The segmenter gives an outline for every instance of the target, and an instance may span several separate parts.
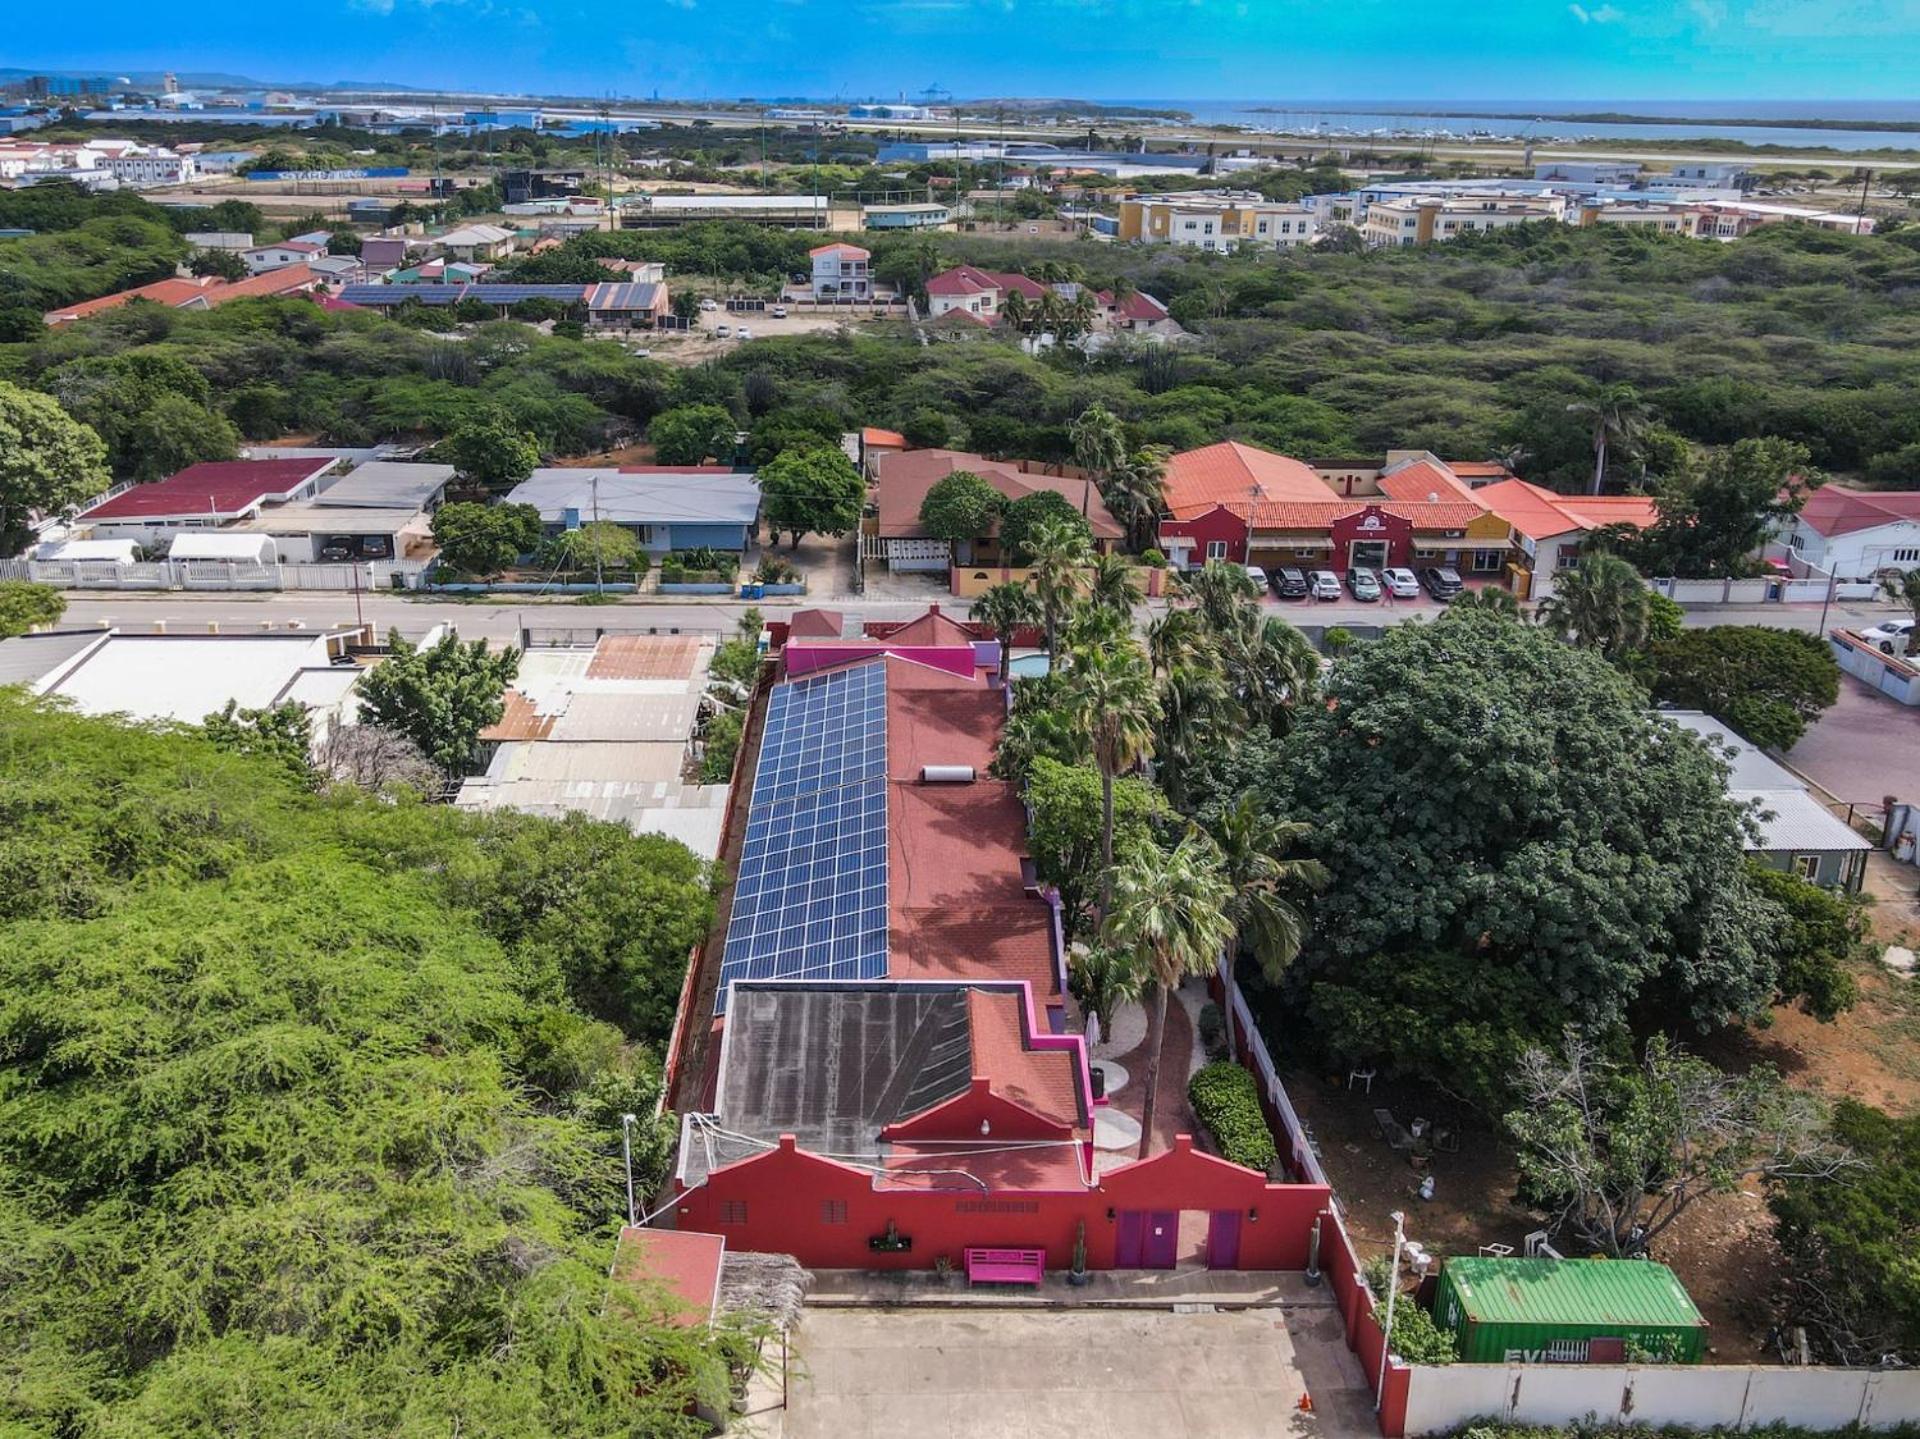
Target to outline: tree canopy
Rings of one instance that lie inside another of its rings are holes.
[[[455,570],[484,577],[495,575],[516,563],[519,558],[534,551],[542,542],[543,526],[539,510],[530,504],[488,504],[459,500],[441,507],[434,515],[430,526],[443,563]]]
[[[865,483],[844,454],[836,448],[817,447],[785,452],[758,472],[763,517],[771,535],[789,532],[796,547],[807,532],[838,536],[857,526],[866,494]]]
[[[695,404],[668,410],[654,417],[648,429],[648,437],[654,448],[656,462],[663,465],[699,465],[710,461],[731,462],[737,442],[738,425],[732,414],[717,404]]]
[[[967,471],[956,471],[937,481],[927,492],[920,507],[919,518],[923,527],[932,538],[958,543],[969,543],[988,534],[1005,504],[1004,497],[977,474]]]
[[[459,421],[434,453],[464,476],[494,491],[504,491],[528,478],[540,461],[540,450],[530,435],[508,416],[494,410]]]
[[[1035,538],[1052,524],[1064,526],[1087,541],[1091,540],[1091,525],[1059,492],[1043,489],[1013,502],[1005,508],[1001,521],[1000,538],[1002,547],[1018,565],[1029,563],[1033,555]]]
[[[66,596],[53,586],[18,580],[0,580],[0,639],[26,634],[33,629],[54,625],[65,612],[67,604]]]
[[[54,399],[0,381],[0,552],[17,554],[31,536],[28,518],[32,512],[55,512],[80,503],[109,485],[105,446],[93,430],[71,418]]]
[[[478,757],[479,732],[500,720],[504,712],[503,691],[517,672],[519,652],[511,648],[490,654],[484,639],[464,643],[450,630],[431,646],[414,646],[395,632],[388,636],[389,656],[362,677],[358,690],[361,722],[397,732],[410,740],[451,779],[468,773]]]
[[[1650,647],[1653,698],[1680,708],[1705,710],[1757,746],[1789,751],[1814,721],[1839,698],[1840,670],[1826,641],[1819,636],[1765,626],[1718,625],[1686,629]]]
[[[603,943],[653,973],[646,990],[672,995],[711,910],[701,865],[681,846],[607,825],[311,794],[270,760],[226,754],[189,730],[161,733],[50,710],[0,691],[0,781],[13,799],[0,874],[0,1272],[0,1427],[21,1435],[292,1435],[348,1430],[424,1439],[458,1428],[508,1439],[594,1439],[605,1434],[704,1435],[693,1403],[726,1406],[731,1341],[662,1320],[664,1296],[607,1281],[623,1201],[619,1115],[651,1113],[658,1076],[633,1039],[659,1040],[658,1021],[608,1023],[571,997],[576,960]],[[649,1187],[662,1171],[668,1135],[644,1122],[635,1137],[636,1179]],[[638,882],[656,916],[649,926],[627,893]]]

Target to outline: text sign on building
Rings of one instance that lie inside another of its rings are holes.
[[[409,167],[375,167],[357,169],[290,171],[253,171],[244,176],[248,181],[271,182],[345,181],[377,178],[392,178],[409,176]]]

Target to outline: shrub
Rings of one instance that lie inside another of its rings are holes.
[[[1169,563],[1163,552],[1157,548],[1149,547],[1141,552],[1140,561],[1144,566],[1155,569],[1165,569]]]
[[[1217,1004],[1207,1003],[1200,1010],[1198,1020],[1199,1036],[1205,1052],[1211,1061],[1226,1058],[1227,1048],[1224,1015]]]
[[[725,710],[716,714],[706,726],[699,781],[703,784],[727,784],[731,778],[733,766],[742,737],[745,712],[738,710]]]
[[[755,577],[758,582],[765,584],[788,584],[797,581],[798,571],[794,564],[786,558],[774,555],[768,555],[761,560],[755,572]]]
[[[719,645],[710,664],[709,672],[714,678],[751,686],[758,674],[761,662],[755,640],[742,637],[726,641]]]
[[[1279,1154],[1263,1113],[1252,1073],[1232,1062],[1214,1062],[1199,1070],[1189,1083],[1189,1100],[1196,1116],[1212,1134],[1222,1154],[1229,1161],[1267,1173],[1276,1162]]]
[[[1322,638],[1322,648],[1330,655],[1336,658],[1352,647],[1355,642],[1355,637],[1351,631],[1342,626],[1334,626],[1325,631]]]

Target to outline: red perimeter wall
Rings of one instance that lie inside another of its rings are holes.
[[[1114,1268],[1117,1224],[1107,1216],[1120,1210],[1241,1210],[1241,1269],[1298,1270],[1305,1268],[1312,1221],[1328,1203],[1328,1189],[1315,1184],[1272,1184],[1256,1172],[1195,1151],[1183,1135],[1175,1149],[1103,1175],[1097,1189],[1065,1192],[1007,1189],[990,1194],[963,1191],[875,1190],[871,1173],[806,1153],[785,1140],[780,1148],[713,1172],[705,1184],[682,1195],[676,1207],[676,1228],[722,1233],[730,1248],[791,1253],[809,1267],[879,1269],[931,1268],[942,1255],[959,1268],[966,1246],[1043,1248],[1048,1269],[1070,1268],[1078,1223],[1085,1221],[1089,1269]],[[908,1253],[874,1252],[867,1241],[885,1232],[889,1221],[913,1243]]]

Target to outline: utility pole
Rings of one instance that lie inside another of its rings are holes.
[[[593,520],[596,530],[593,540],[596,574],[596,596],[603,593],[604,582],[602,549],[599,542],[601,535],[598,527],[600,516],[598,505],[598,478],[596,473],[590,481]]]
[[[1386,1310],[1379,1378],[1376,1395],[1376,1413],[1382,1409],[1384,1402],[1384,1389],[1390,1362],[1391,1350],[1390,1345],[1399,1272],[1404,1241],[1404,1212],[1394,1211],[1391,1216],[1395,1224],[1394,1246],[1391,1267],[1387,1282]]]
[[[632,1127],[637,1121],[637,1116],[631,1113],[621,1115],[623,1155],[627,1209],[627,1227],[635,1227],[637,1223],[631,1151],[631,1137]]]
[[[1862,167],[1860,171],[1861,183],[1861,192],[1856,215],[1856,235],[1864,233],[1865,213],[1871,180],[1873,172],[1870,168]]]

